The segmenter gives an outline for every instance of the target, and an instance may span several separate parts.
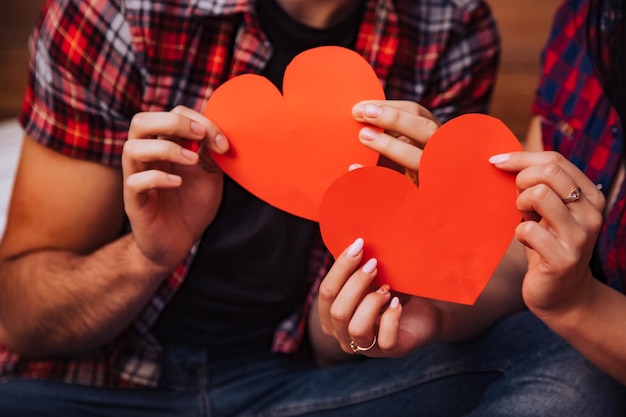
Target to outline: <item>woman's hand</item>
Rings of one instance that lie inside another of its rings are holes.
[[[138,113],[132,120],[122,157],[124,180],[124,204],[136,242],[146,256],[154,262],[167,268],[172,268],[183,259],[214,218],[221,202],[223,182],[223,175],[210,156],[209,149],[219,152],[226,152],[229,143],[216,126],[202,115],[188,108],[180,106],[169,112]],[[185,148],[182,144],[185,140],[199,142],[199,151],[195,152]]]
[[[321,284],[317,304],[321,328],[324,333],[336,339],[345,353],[358,353],[373,357],[380,356],[398,357],[404,355],[412,349],[431,341],[434,337],[438,324],[438,311],[431,302],[417,297],[393,296],[388,286],[384,285],[377,289],[371,286],[376,274],[376,259],[362,260],[363,239],[358,239],[339,256]],[[361,129],[359,137],[364,145],[380,153],[382,158],[379,164],[405,173],[414,183],[418,184],[418,172],[423,148],[440,124],[428,110],[416,103],[408,101],[395,101],[377,100],[360,102],[353,109],[353,117],[358,121],[372,125]]]
[[[440,123],[435,118],[427,109],[412,101],[392,101],[378,100],[376,101],[366,101],[356,104],[353,109],[353,117],[360,122],[369,124],[377,128],[365,127],[360,131],[359,138],[364,145],[378,152],[382,155],[381,165],[388,166],[402,171],[417,184],[417,174],[423,149],[429,139],[439,127]]]
[[[347,353],[357,353],[372,357],[400,357],[415,348],[433,340],[438,326],[438,310],[428,301],[417,297],[393,296],[388,286],[384,285],[377,289],[371,286],[376,274],[377,259],[370,259],[362,264],[364,240],[358,239],[340,255],[321,284],[318,299],[318,306],[321,328],[324,333],[337,339],[343,351]],[[401,303],[400,297],[405,298]]]
[[[589,264],[598,234],[602,224],[605,198],[595,185],[575,166],[559,153],[547,152],[520,152],[493,156],[490,161],[497,167],[504,170],[518,173],[516,182],[519,190],[517,205],[526,220],[516,228],[516,238],[527,247],[528,269],[523,284],[523,296],[527,307],[541,318],[562,316],[572,308],[584,303],[594,279],[590,270]]]

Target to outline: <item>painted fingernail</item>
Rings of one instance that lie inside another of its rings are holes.
[[[357,238],[350,246],[347,251],[347,255],[351,257],[354,257],[360,253],[364,245],[364,240],[361,238]]]
[[[377,139],[379,134],[379,132],[373,129],[365,127],[360,130],[360,138],[367,141],[372,141]]]
[[[377,266],[377,262],[376,258],[371,258],[363,265],[362,270],[362,271],[366,273],[370,273],[374,271],[375,270]]]
[[[392,309],[396,309],[399,307],[400,303],[400,302],[398,297],[393,297],[391,301],[389,307]]]
[[[379,116],[381,115],[383,110],[380,106],[372,104],[368,104],[364,106],[363,112],[365,116],[374,118]]]
[[[495,155],[489,158],[489,162],[493,164],[498,164],[503,163],[509,160],[510,159],[510,155],[508,154],[497,154],[499,155]]]
[[[376,291],[380,294],[388,294],[390,289],[390,287],[388,284],[384,284]]]

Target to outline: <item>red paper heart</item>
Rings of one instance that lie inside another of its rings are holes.
[[[301,217],[317,221],[320,201],[327,187],[337,178],[346,172],[350,164],[375,165],[379,155],[361,144],[357,136],[362,124],[355,121],[351,112],[353,106],[361,100],[384,99],[384,91],[373,69],[364,58],[349,49],[333,46],[326,46],[308,50],[296,56],[286,69],[283,84],[283,95],[265,78],[259,75],[247,74],[234,77],[215,90],[208,100],[204,113],[227,135],[232,149],[225,155],[213,154],[215,161],[226,174],[259,198],[278,208]]]
[[[516,207],[517,190],[514,176],[497,169],[488,162],[488,158],[496,154],[521,150],[520,142],[500,120],[484,115],[472,114],[458,117],[443,125],[428,142],[423,152],[419,174],[419,189],[404,175],[383,167],[365,167],[347,173],[332,184],[323,198],[320,208],[320,224],[324,242],[336,258],[357,236],[365,239],[365,259],[375,256],[378,260],[377,284],[387,283],[394,290],[414,295],[472,305],[482,291],[508,247],[521,216]]]

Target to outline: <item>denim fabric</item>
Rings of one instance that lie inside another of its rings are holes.
[[[100,416],[104,417],[145,416],[361,416],[443,416],[555,416],[623,417],[626,413],[626,388],[603,374],[529,313],[522,313],[504,320],[479,337],[469,342],[430,345],[400,359],[365,359],[346,365],[322,369],[316,368],[308,361],[285,356],[269,355],[212,361],[202,349],[186,346],[168,346],[164,353],[165,370],[159,389],[116,390],[70,385],[59,382],[13,379],[0,382],[0,413],[3,417],[26,416]]]

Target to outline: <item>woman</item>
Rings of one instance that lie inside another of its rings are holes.
[[[623,328],[626,317],[626,298],[623,293],[626,276],[626,265],[620,260],[625,254],[626,235],[624,169],[624,136],[623,122],[626,118],[626,81],[623,76],[626,65],[626,1],[567,0],[558,8],[549,40],[542,55],[543,71],[533,110],[536,115],[531,125],[526,143],[527,151],[493,156],[489,161],[500,169],[516,173],[519,192],[517,204],[525,220],[517,227],[514,242],[475,306],[465,307],[411,298],[401,303],[387,291],[371,291],[368,285],[377,272],[356,268],[366,261],[353,245],[341,255],[321,286],[319,308],[322,325],[326,333],[338,339],[344,352],[372,356],[395,356],[439,341],[471,339],[467,344],[498,340],[493,334],[509,337],[512,331],[503,332],[502,328],[512,321],[522,322],[533,332],[545,325],[550,331],[541,334],[545,344],[538,343],[536,354],[542,356],[546,366],[572,347],[583,356],[570,355],[562,368],[589,361],[589,367],[580,367],[568,374],[551,373],[545,388],[555,402],[566,399],[568,390],[579,390],[580,408],[594,401],[614,404],[614,410],[577,408],[572,415],[619,415],[624,412],[624,386],[626,382],[626,333]],[[421,147],[437,127],[423,128],[423,118],[410,109],[381,103],[371,103],[378,111],[363,112],[363,106],[357,106],[356,117],[405,136],[412,129],[422,130],[421,139],[414,141]],[[363,142],[378,150],[396,148],[393,159],[414,170],[418,168],[420,153],[384,134]],[[515,379],[507,366],[491,368],[500,375],[485,390],[486,395],[508,389],[512,398],[527,391],[529,383],[541,387],[540,379]],[[597,367],[612,377],[614,381],[600,388],[592,378],[581,384]],[[552,351],[543,348],[555,336],[568,342]],[[529,312],[517,313],[516,295],[519,291]],[[515,343],[524,343],[538,335],[530,331]],[[503,397],[508,410],[520,410],[518,405]],[[487,407],[484,400],[471,415],[480,415]],[[531,355],[521,354],[516,363],[527,363]],[[610,389],[614,396],[600,399]],[[357,297],[351,291],[356,287],[360,292]]]

